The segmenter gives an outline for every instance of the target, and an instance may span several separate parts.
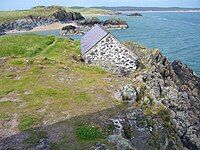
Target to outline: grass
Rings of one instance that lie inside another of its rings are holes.
[[[48,125],[63,121],[69,117],[76,117],[91,114],[111,108],[121,104],[113,98],[112,91],[108,91],[111,85],[113,88],[119,85],[118,81],[116,77],[97,67],[92,67],[73,58],[80,58],[80,41],[73,41],[68,39],[53,37],[55,36],[44,36],[32,34],[26,34],[24,35],[0,36],[0,58],[4,57],[5,61],[0,66],[0,121],[7,123],[8,121],[12,121],[14,114],[16,114],[18,123],[16,127],[12,127],[17,131],[28,131],[47,123]],[[101,137],[101,129],[91,128],[92,133],[85,132],[85,136],[90,139]],[[76,139],[76,130],[75,132],[69,135],[75,139],[72,145],[76,143],[79,146],[83,145],[83,141]],[[27,143],[33,143],[37,142],[39,138],[34,133]],[[17,101],[13,101],[1,102],[1,98],[7,97],[12,98],[17,98]],[[88,130],[91,126],[87,127],[85,126],[77,131],[80,132]],[[86,147],[91,146],[91,142],[84,142]],[[74,130],[78,126],[73,125]],[[113,78],[112,81],[106,79],[110,79]],[[4,130],[4,126],[0,128]]]
[[[95,126],[87,125],[83,125],[79,127],[77,127],[76,132],[76,137],[77,135],[78,139],[83,140],[93,140],[103,138],[104,136],[103,132],[101,131],[99,127]]]
[[[35,125],[36,123],[37,125],[40,120],[38,117],[34,116],[25,116],[27,115],[23,116],[22,117],[19,123],[19,129],[23,131],[29,129]]]
[[[13,35],[1,37],[0,42],[1,47],[0,48],[0,57],[14,56],[25,57],[27,56],[30,57],[38,55],[43,49],[52,43],[55,39],[55,37],[51,36],[43,37],[45,36],[40,36],[32,34],[28,34],[25,36],[21,35],[17,36],[11,36]],[[27,38],[24,38],[25,37]]]

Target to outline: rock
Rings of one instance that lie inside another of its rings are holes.
[[[138,13],[133,13],[131,14],[126,15],[128,16],[141,17],[142,17],[142,14]]]
[[[112,119],[112,123],[113,122],[115,128],[114,133],[118,135],[122,135],[123,134],[123,130],[122,119]]]
[[[95,25],[96,24],[102,24],[102,20],[101,22],[97,17],[91,17],[93,18],[88,18],[82,21],[78,22],[79,26],[87,26],[91,27]]]
[[[104,28],[109,29],[124,29],[128,28],[128,24],[124,21],[119,19],[114,18],[103,21],[102,21],[95,17],[91,17],[93,18],[88,18],[84,20],[79,21],[78,23],[77,21],[77,28],[72,31],[73,32],[68,32],[64,30],[61,33],[61,35],[77,35],[77,34],[81,35],[86,33],[96,24],[104,26]]]
[[[0,103],[3,102],[16,102],[20,101],[19,96],[20,95],[16,92],[11,92],[9,93],[5,96],[2,98],[0,98]]]
[[[122,97],[123,102],[124,101],[127,101],[131,103],[132,103],[137,100],[137,93],[135,88],[130,85],[127,85],[123,87],[121,91],[122,95],[121,93]]]
[[[0,36],[5,35],[5,31],[0,27]]]
[[[96,144],[89,149],[90,150],[109,150],[108,146],[106,144],[98,143]]]
[[[108,139],[109,141],[110,142],[114,144],[116,144],[117,148],[117,150],[135,150],[135,149],[132,145],[129,140],[126,139],[120,135],[110,135]]]
[[[62,22],[65,22],[75,20],[80,20],[85,18],[79,13],[77,12],[67,12],[63,9],[59,8],[54,14],[52,14],[53,17],[58,20]]]
[[[63,35],[74,35],[79,33],[78,29],[74,26],[70,25],[66,25],[68,26],[63,27],[61,33]]]
[[[114,98],[120,101],[122,100],[122,95],[121,90],[117,90],[114,94]]]
[[[189,89],[193,89],[196,88],[198,91],[198,95],[200,95],[200,78],[194,74],[194,72],[189,68],[185,65],[179,61],[175,60],[174,62],[173,60],[172,66],[174,71],[182,85],[184,84],[185,85],[189,87],[191,88]]]
[[[67,30],[68,31],[77,29],[75,28],[77,27],[70,25],[68,25],[64,27],[63,26],[62,30]]]
[[[115,12],[114,15],[122,15],[122,12]]]
[[[36,145],[36,150],[51,150],[51,146],[49,144],[46,139],[40,139],[39,143],[40,144]]]
[[[84,19],[84,18],[80,13],[74,12],[67,12],[63,9],[60,8],[55,11],[56,12],[47,17],[41,16],[37,16],[29,15],[21,19],[19,19],[12,21],[8,21],[1,24],[0,25],[0,33],[3,33],[11,30],[15,30],[15,29],[20,31],[21,30],[30,30],[38,26],[44,25],[48,25],[52,24],[56,22],[66,22],[71,21]]]
[[[103,26],[108,29],[118,29],[116,28],[120,29],[124,29],[128,28],[128,26],[127,22],[117,18],[112,18],[107,20],[106,19],[103,23]]]

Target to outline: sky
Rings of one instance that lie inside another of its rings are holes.
[[[192,8],[197,7],[195,8],[200,8],[200,0],[0,0],[0,10],[11,10],[28,9],[34,6],[43,5],[48,6],[53,5],[72,6],[84,6],[88,7],[93,6],[129,6],[148,7],[188,7]]]

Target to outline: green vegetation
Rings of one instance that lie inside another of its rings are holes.
[[[111,87],[121,85],[116,78],[119,78],[97,67],[92,67],[80,61],[81,60],[80,43],[79,41],[75,41],[64,38],[60,38],[53,36],[44,36],[32,34],[27,34],[23,35],[8,35],[0,37],[0,100],[0,121],[6,125],[0,127],[1,130],[12,130],[28,132],[30,137],[24,142],[28,145],[38,143],[39,138],[47,136],[42,133],[37,133],[37,127],[46,126],[53,124],[55,127],[59,122],[66,121],[66,129],[59,133],[60,143],[52,142],[53,147],[71,147],[75,149],[78,149],[84,145],[86,149],[97,141],[91,139],[104,140],[104,133],[99,125],[95,126],[94,128],[90,126],[77,126],[71,118],[78,117],[84,118],[79,124],[84,122],[84,125],[90,117],[86,118],[83,116],[92,116],[96,113],[110,109],[121,104],[121,103],[113,99],[112,91],[107,91]],[[113,111],[107,111],[105,117],[116,112],[112,110]],[[79,134],[83,132],[83,138]],[[55,134],[50,132],[48,135]],[[86,139],[84,143],[82,139]],[[95,120],[100,117],[95,117]],[[14,124],[9,123],[14,121]]]
[[[24,18],[30,15],[35,16],[40,16],[47,17],[51,15],[57,11],[59,9],[57,8],[62,8],[66,10],[68,12],[79,12],[83,15],[89,15],[106,14],[111,14],[112,12],[108,10],[105,10],[93,8],[86,8],[68,7],[56,6],[52,6],[48,8],[44,7],[36,7],[28,10],[24,10],[8,11],[0,11],[0,23],[2,23],[6,21],[10,21],[18,19]]]
[[[22,130],[26,130],[32,127],[39,122],[39,119],[37,117],[27,116],[22,116],[21,121],[19,123],[19,129]]]
[[[88,125],[83,125],[79,127],[76,129],[76,135],[79,139],[84,140],[92,140],[97,139],[105,137],[104,136],[102,132],[99,128],[100,127]]]
[[[33,34],[28,34],[25,39],[23,35],[15,36],[14,36],[15,38],[14,39],[12,35],[8,36],[3,36],[5,37],[1,38],[0,43],[1,47],[0,48],[0,57],[11,56],[30,56],[30,57],[38,55],[42,50],[43,49],[49,45],[51,45],[55,38],[54,36],[47,36],[47,37],[35,35]]]

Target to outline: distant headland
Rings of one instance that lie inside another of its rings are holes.
[[[106,10],[117,11],[160,11],[175,12],[179,11],[180,12],[200,12],[200,8],[191,8],[175,7],[140,7],[124,6],[112,7],[108,7],[102,6],[104,7],[93,7],[91,8],[100,9]]]

